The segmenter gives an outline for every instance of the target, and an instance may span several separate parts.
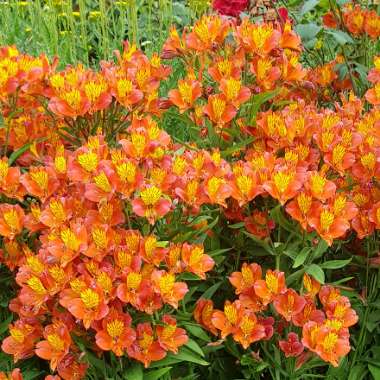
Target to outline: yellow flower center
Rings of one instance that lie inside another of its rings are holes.
[[[338,216],[344,210],[346,206],[346,197],[342,196],[338,196],[334,201],[333,209],[334,215]]]
[[[294,174],[292,173],[276,172],[273,177],[274,182],[277,189],[281,194],[285,192],[288,188],[289,184],[290,184],[294,177]]]
[[[17,213],[15,209],[11,209],[8,211],[4,212],[3,217],[3,218],[5,222],[12,231],[16,231],[20,229],[20,221]]]
[[[103,171],[100,174],[94,177],[94,181],[97,187],[106,193],[111,192],[112,188],[107,177]]]
[[[216,195],[224,181],[223,179],[216,177],[212,177],[207,183],[207,188],[210,196],[213,197]]]
[[[76,236],[69,228],[66,228],[62,230],[60,234],[61,239],[68,250],[76,251],[79,249],[80,243]]]
[[[156,186],[152,186],[148,188],[142,191],[141,190],[140,196],[143,202],[146,206],[154,206],[160,199],[162,195],[162,191],[158,188]]]
[[[26,262],[31,271],[38,275],[41,275],[45,268],[44,264],[42,263],[38,257],[34,256],[28,256],[26,260]]]
[[[226,104],[224,100],[218,97],[214,98],[213,98],[211,102],[212,104],[212,108],[215,118],[215,119],[220,120],[222,117],[224,113],[226,108]]]
[[[0,179],[4,179],[8,174],[9,168],[8,162],[3,160],[0,160]]]
[[[267,273],[265,278],[266,284],[270,292],[275,293],[279,292],[278,291],[278,285],[279,287],[278,279],[275,275],[271,273]]]
[[[116,166],[116,170],[118,175],[123,182],[127,181],[132,184],[135,180],[136,174],[136,166],[131,162],[124,162]]]
[[[50,206],[50,210],[57,221],[61,222],[65,220],[66,216],[64,208],[62,204],[59,200],[51,200],[50,203],[49,208]]]
[[[95,152],[88,152],[86,153],[80,154],[77,159],[80,166],[88,172],[92,172],[97,168],[98,162],[98,158]]]
[[[326,232],[327,231],[329,230],[334,221],[334,214],[327,210],[323,210],[320,215],[320,223],[322,230]]]
[[[86,308],[91,309],[95,309],[100,303],[100,298],[98,294],[93,290],[89,288],[80,293],[80,297],[82,301]]]
[[[135,290],[140,286],[142,279],[142,275],[138,273],[132,272],[130,272],[127,276],[127,287],[130,289]]]
[[[177,326],[172,324],[167,324],[164,328],[162,332],[162,337],[164,340],[168,340],[171,339],[176,330]]]
[[[325,351],[330,352],[334,349],[338,340],[338,336],[336,333],[330,332],[325,337],[322,344]]]
[[[132,91],[133,87],[132,83],[130,80],[126,79],[121,79],[117,81],[117,92],[120,98],[124,98],[125,97]]]
[[[246,336],[250,335],[256,324],[254,320],[248,316],[244,315],[242,319],[240,325],[239,323],[240,329],[241,329],[243,334]]]
[[[178,89],[180,94],[182,98],[185,103],[190,104],[192,103],[192,87],[188,82],[184,81],[180,81],[178,84]]]
[[[144,135],[139,133],[132,133],[131,136],[131,141],[136,151],[138,156],[141,156],[143,153],[146,146],[146,139]]]
[[[94,227],[92,230],[92,237],[95,244],[98,249],[105,249],[107,246],[108,241],[107,237],[106,232],[103,228],[99,227]]]
[[[43,285],[40,279],[34,276],[32,276],[27,282],[27,284],[33,291],[39,295],[43,295],[46,294],[46,290]]]
[[[104,93],[107,89],[107,85],[106,83],[102,81],[98,83],[94,81],[89,81],[91,82],[86,83],[84,87],[84,90],[87,98],[93,103],[97,101],[102,93]]]
[[[41,169],[42,170],[38,170],[30,172],[30,175],[33,181],[43,190],[47,189],[48,183],[48,174],[45,170]]]
[[[196,247],[192,249],[189,261],[189,265],[192,266],[196,265],[196,264],[200,263],[204,255],[203,256],[204,249],[200,247]]]
[[[346,148],[341,144],[339,144],[335,146],[332,153],[332,160],[334,165],[337,165],[341,163],[346,153]]]
[[[172,292],[174,285],[175,281],[175,277],[174,274],[170,273],[165,273],[167,274],[163,274],[159,280],[159,284],[160,292],[164,295],[169,294]]]
[[[373,170],[375,166],[376,162],[376,157],[374,153],[372,152],[368,152],[368,153],[363,155],[360,159],[363,166],[368,169],[371,170]]]
[[[64,348],[64,341],[60,338],[58,334],[54,333],[53,334],[49,334],[47,337],[47,340],[52,348],[56,351],[62,351]]]
[[[227,99],[232,100],[236,99],[238,96],[240,92],[241,88],[241,82],[242,81],[231,78],[232,79],[228,79],[226,83],[227,89],[226,93],[227,97]]]
[[[61,96],[64,101],[73,109],[75,110],[79,110],[81,103],[81,96],[80,92],[76,89],[73,89],[73,90],[66,92],[64,92]]]
[[[304,193],[300,193],[297,197],[297,203],[300,210],[303,216],[304,214],[304,216],[309,212],[312,202],[312,197],[307,195]]]
[[[219,62],[218,61],[217,67],[220,74],[225,77],[230,76],[230,75],[232,71],[232,65],[231,61],[225,59]]]
[[[230,304],[224,306],[224,313],[229,323],[233,325],[237,323],[238,319],[237,309],[236,309],[234,305]]]
[[[20,329],[16,328],[9,328],[10,334],[15,341],[19,343],[23,343],[25,339],[25,335],[24,334]]]
[[[122,334],[124,330],[124,322],[121,320],[117,320],[117,319],[110,322],[108,322],[106,326],[107,332],[111,337],[111,338],[115,339],[122,335]]]
[[[319,174],[317,173],[311,176],[311,188],[314,193],[318,195],[320,195],[322,194],[326,183],[326,179]]]
[[[244,175],[242,175],[236,178],[236,183],[238,188],[243,195],[248,195],[252,187],[253,181],[251,177]]]

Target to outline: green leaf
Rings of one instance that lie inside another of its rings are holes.
[[[314,9],[318,4],[320,0],[307,0],[303,5],[300,12],[300,16],[302,16]]]
[[[134,363],[131,367],[126,370],[124,374],[124,378],[127,380],[142,380],[144,379],[143,375],[143,371],[142,366],[140,363]]]
[[[182,347],[178,353],[179,354],[173,354],[171,353],[167,355],[167,357],[159,361],[153,363],[149,366],[152,368],[165,366],[181,362],[189,362],[205,366],[210,364],[201,358],[201,357],[191,350],[185,347]]]
[[[329,247],[326,241],[322,239],[320,239],[318,244],[316,248],[313,253],[313,258],[315,259],[319,258],[326,252]]]
[[[13,152],[10,156],[8,160],[9,166],[10,166],[24,153],[31,147],[33,143],[37,143],[46,140],[46,138],[40,138],[36,140],[28,143],[23,146],[17,150]]]
[[[356,364],[351,370],[350,368],[350,372],[348,376],[348,380],[361,380],[365,378],[368,372],[368,371],[365,365],[363,364]]]
[[[311,249],[312,248],[304,247],[296,257],[294,261],[293,268],[296,268],[302,265],[306,260],[310,253]]]
[[[163,375],[169,372],[173,368],[171,367],[165,367],[157,370],[151,371],[150,371],[143,376],[143,380],[157,380],[161,379]]]
[[[325,32],[333,37],[338,44],[342,46],[348,43],[350,44],[354,43],[354,41],[350,36],[350,35],[343,31],[339,30],[325,29]]]
[[[314,277],[316,280],[322,284],[324,284],[325,280],[325,276],[323,270],[319,266],[315,264],[311,264],[307,269],[306,267],[306,272]]]
[[[184,345],[187,347],[198,354],[204,358],[205,356],[205,355],[201,348],[194,340],[190,339],[189,339],[187,343]]]
[[[250,123],[252,124],[261,106],[261,105],[275,97],[279,92],[278,88],[277,90],[266,92],[265,92],[255,95],[252,97],[250,113]]]
[[[352,258],[345,260],[335,260],[327,261],[321,264],[320,267],[324,269],[337,269],[341,268],[345,266],[351,262]]]
[[[213,285],[204,292],[200,298],[210,299],[221,285],[223,281],[221,281]]]
[[[224,248],[226,249],[222,249],[214,250],[209,252],[205,252],[208,253],[206,254],[212,257],[218,256],[231,250],[233,248]]]
[[[376,366],[372,364],[368,364],[368,367],[370,372],[373,377],[374,380],[380,380],[380,367]]]
[[[318,25],[313,23],[308,23],[310,24],[300,24],[296,25],[295,30],[300,36],[301,37],[303,42],[305,42],[312,39],[316,37],[318,33],[322,30],[322,27]]]
[[[255,140],[251,137],[239,143],[237,143],[225,150],[221,152],[222,157],[224,157],[229,156],[238,151],[240,151]]]
[[[210,338],[206,333],[200,326],[193,324],[188,323],[184,323],[183,325],[190,334],[206,342],[210,342]]]
[[[13,320],[13,316],[12,313],[9,317],[0,324],[0,336],[5,332],[8,330],[9,325],[12,321]]]

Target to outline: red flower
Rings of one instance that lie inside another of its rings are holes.
[[[213,9],[219,12],[220,14],[230,16],[236,17],[247,8],[249,4],[248,0],[214,0],[213,3]]]
[[[288,338],[285,342],[285,340],[279,341],[279,346],[280,348],[284,353],[286,357],[296,357],[300,355],[303,352],[304,348],[303,344],[300,342],[297,334],[293,332],[288,333]]]

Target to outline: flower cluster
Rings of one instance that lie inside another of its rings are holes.
[[[346,28],[353,36],[361,36],[365,34],[374,40],[378,39],[380,35],[380,17],[375,10],[364,9],[358,4],[346,3],[341,12],[335,12],[330,11],[323,16],[323,21],[325,25],[331,28]]]
[[[238,299],[233,302],[226,301],[223,311],[215,310],[212,300],[200,299],[197,304],[194,313],[195,319],[205,328],[215,335],[220,335],[223,340],[229,335],[246,349],[254,342],[271,339],[275,331],[275,323],[277,323],[277,332],[280,337],[285,326],[302,329],[302,341],[299,341],[299,335],[293,331],[288,334],[287,340],[279,340],[279,347],[285,353],[286,357],[298,357],[299,366],[311,355],[303,351],[306,348],[315,353],[325,361],[337,366],[340,358],[348,353],[350,349],[348,328],[356,324],[358,318],[347,297],[341,295],[338,289],[327,285],[322,287],[313,277],[304,274],[304,286],[305,292],[302,296],[293,289],[286,286],[284,272],[268,270],[262,280],[262,267],[255,263],[250,264],[244,263],[240,271],[232,273],[229,279],[234,288]],[[276,322],[272,316],[266,316],[262,313],[268,310],[270,304],[281,318]],[[318,297],[323,309],[318,309]]]
[[[21,54],[13,47],[0,48],[0,101],[5,128],[1,129],[0,192],[0,260],[14,272],[19,291],[8,307],[20,318],[9,326],[10,335],[2,343],[2,349],[17,360],[36,355],[50,363],[50,369],[64,379],[81,379],[87,367],[77,343],[79,336],[92,351],[110,351],[117,356],[127,355],[148,366],[186,343],[188,338],[175,311],[188,291],[187,278],[204,280],[215,264],[195,230],[207,231],[208,214],[215,212],[228,223],[233,221],[258,239],[271,239],[275,224],[270,215],[271,207],[283,207],[290,220],[298,222],[303,234],[318,235],[330,245],[354,233],[360,240],[380,229],[380,152],[378,99],[378,58],[368,78],[376,86],[367,92],[366,99],[375,107],[367,109],[364,101],[350,93],[332,108],[321,108],[307,95],[311,82],[328,87],[335,79],[332,66],[308,71],[300,65],[301,43],[289,22],[253,24],[246,18],[239,25],[220,16],[205,16],[181,35],[173,28],[161,55],[154,54],[149,58],[134,46],[126,43],[122,52],[116,52],[116,62],[104,61],[96,72],[79,65],[59,71],[55,60],[51,63],[43,56],[36,58]],[[329,286],[320,287],[313,279],[305,277],[306,293],[301,295],[286,286],[284,272],[268,271],[263,281],[259,264],[244,264],[241,271],[230,276],[240,300],[226,302],[224,311],[214,311],[210,301],[200,300],[194,317],[216,335],[219,330],[223,339],[230,334],[246,348],[252,343],[273,337],[275,320],[263,314],[270,304],[286,322],[302,329],[302,343],[292,332],[278,344],[287,356],[299,355],[305,347],[333,365],[349,351],[348,328],[357,320],[347,298]],[[162,115],[170,108],[191,133],[196,130],[195,141],[175,143],[161,127]],[[176,86],[163,95],[161,84],[172,72],[161,60],[177,58],[186,69]]]

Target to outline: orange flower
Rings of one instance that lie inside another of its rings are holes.
[[[238,328],[233,334],[233,339],[238,342],[242,345],[244,349],[247,349],[251,344],[255,342],[263,339],[266,337],[265,326],[259,323],[255,314],[249,311],[246,311],[239,321]]]
[[[64,323],[56,321],[56,323],[46,326],[44,330],[44,336],[45,340],[38,342],[35,349],[35,353],[41,358],[50,361],[50,368],[54,372],[60,362],[66,355],[69,351],[72,342],[69,331],[67,327]]]
[[[301,173],[298,173],[292,170],[274,170],[270,180],[265,182],[263,186],[266,191],[274,198],[276,199],[283,205],[290,199],[294,197],[302,186],[302,182],[305,176]]]
[[[185,330],[181,328],[177,328],[176,319],[169,315],[165,314],[162,318],[162,322],[164,323],[164,327],[159,325],[156,327],[156,331],[159,343],[164,350],[172,352],[176,354],[178,351],[178,347],[182,346],[188,342],[188,337]]]
[[[379,105],[380,103],[380,83],[376,83],[373,88],[371,88],[365,93],[365,97],[368,102],[373,105]]]
[[[284,272],[268,270],[266,273],[265,280],[257,280],[254,285],[255,293],[262,299],[264,304],[266,305],[271,302],[275,296],[281,294],[285,293],[287,289],[285,283],[285,276]]]
[[[240,294],[249,289],[252,288],[257,280],[261,279],[262,275],[262,271],[261,266],[255,263],[250,264],[244,263],[243,264],[240,272],[233,272],[229,278],[230,283],[235,287],[235,294]]]
[[[194,317],[194,318],[202,327],[206,328],[206,330],[210,331],[213,335],[217,335],[217,331],[212,322],[212,317],[214,309],[214,306],[212,300],[204,299],[202,298],[197,301],[196,306],[193,313]]]
[[[327,327],[324,326],[319,328],[316,334],[316,338],[317,344],[313,351],[317,353],[324,361],[331,363],[334,367],[338,367],[340,358],[348,354],[350,350],[350,346],[349,339],[343,334]]]
[[[194,79],[190,77],[186,79],[178,81],[178,90],[176,89],[170,90],[168,95],[170,100],[173,104],[179,108],[180,113],[183,113],[190,108],[194,106],[194,102],[202,95],[201,83]]]
[[[356,324],[358,320],[358,317],[355,311],[351,307],[350,303],[343,297],[337,302],[330,305],[326,305],[326,314],[328,318],[336,320],[342,323],[342,327],[347,328],[352,326]]]
[[[136,330],[137,333],[135,342],[127,349],[128,355],[133,358],[143,363],[146,369],[152,361],[157,361],[162,359],[166,356],[166,352],[161,346],[159,342],[154,340],[153,333],[153,329],[149,323],[138,323]]]
[[[278,47],[280,42],[281,36],[281,32],[273,28],[272,24],[252,24],[247,17],[242,22],[236,29],[236,39],[247,52],[263,56],[269,55],[271,51]]]
[[[15,368],[11,373],[7,375],[6,373],[2,372],[0,372],[0,380],[23,380],[23,377],[21,372],[19,368]]]
[[[171,205],[171,201],[162,197],[162,191],[157,187],[153,185],[144,189],[140,193],[139,198],[135,198],[132,202],[133,211],[139,216],[148,218],[149,223],[154,224],[155,221],[169,212]]]
[[[264,239],[268,237],[273,229],[275,228],[275,222],[269,218],[268,212],[264,211],[254,210],[251,215],[245,218],[244,221],[245,227],[247,231],[255,236],[260,239]]]
[[[224,311],[215,310],[212,315],[212,319],[211,319],[213,326],[217,329],[221,331],[221,335],[222,339],[223,339],[229,335],[237,332],[239,327],[239,323],[241,320],[243,309],[240,301],[236,301],[232,304],[230,301],[226,301],[224,307]]]
[[[223,42],[229,31],[230,26],[227,20],[219,16],[213,15],[209,16],[205,15],[199,20],[195,24],[192,31],[186,37],[186,44],[188,48],[201,52],[209,50],[216,44],[220,44]]]
[[[365,15],[359,5],[355,5],[354,9],[348,11],[343,13],[343,17],[345,25],[351,34],[358,35],[364,32],[364,29]]]
[[[204,113],[208,116],[211,121],[219,126],[223,126],[223,125],[228,123],[236,116],[237,110],[233,104],[229,102],[225,95],[221,94],[217,94],[208,96],[208,103],[204,109]]]
[[[172,273],[168,273],[163,270],[154,270],[151,276],[151,279],[157,292],[161,295],[163,302],[170,304],[173,308],[178,308],[178,302],[183,299],[188,290],[187,284],[183,282],[175,282],[175,275]]]
[[[224,178],[213,176],[206,180],[204,187],[206,193],[209,199],[209,203],[214,204],[218,204],[226,208],[226,199],[231,195],[232,191],[231,187]]]
[[[312,210],[320,204],[316,201],[312,201],[312,196],[304,192],[300,192],[296,197],[296,198],[291,201],[287,204],[285,209],[290,216],[301,224],[302,228],[306,230],[308,227],[308,221]]]
[[[349,230],[350,226],[349,220],[356,216],[357,208],[350,202],[346,202],[345,197],[337,197],[334,201],[333,205],[329,207],[321,204],[316,205],[311,212],[308,221],[309,225],[316,230],[321,237],[330,245],[332,244],[334,239],[344,236],[347,230]]]
[[[29,194],[34,196],[40,198],[41,201],[44,201],[50,196],[58,189],[59,185],[55,172],[51,168],[47,167],[30,167],[29,172],[21,176],[20,181],[24,186]]]
[[[119,312],[115,308],[111,308],[107,316],[102,320],[101,324],[102,328],[97,332],[95,337],[97,345],[104,351],[112,351],[117,356],[122,356],[125,350],[132,345],[136,338],[135,331],[130,327],[131,323],[131,318],[128,314]]]
[[[379,38],[380,34],[380,17],[376,12],[375,10],[367,10],[365,13],[365,20],[364,29],[367,34],[373,39],[375,39]]]
[[[11,336],[6,337],[2,342],[1,348],[4,352],[13,356],[16,363],[18,360],[27,358],[32,356],[34,352],[34,347],[35,343],[40,337],[42,332],[40,326],[36,324],[31,324],[21,319],[15,322],[14,324],[10,324],[8,328]]]
[[[3,192],[7,197],[11,198],[15,198],[19,200],[22,200],[25,193],[25,189],[21,186],[20,182],[20,178],[21,174],[19,167],[9,167],[8,158],[4,156],[0,161],[0,186],[1,192]]]
[[[109,309],[104,300],[103,290],[98,286],[88,287],[86,283],[83,283],[77,292],[72,293],[64,297],[62,292],[61,295],[60,304],[68,309],[75,318],[82,320],[85,328],[88,329],[93,321],[99,320],[105,317],[108,313]]]
[[[84,378],[86,371],[88,367],[88,364],[79,362],[74,355],[70,353],[70,354],[66,355],[59,364],[57,370],[60,377],[64,380],[80,380]]]
[[[317,295],[321,288],[321,284],[312,276],[311,276],[306,273],[304,273],[303,278],[303,283],[304,287],[307,292],[306,295],[314,299],[316,295]]]
[[[275,310],[289,322],[293,319],[294,316],[302,311],[306,303],[304,297],[300,296],[292,289],[288,289],[282,294],[277,294],[274,298],[273,303]]]
[[[292,323],[296,326],[302,327],[303,326],[307,323],[311,321],[312,321],[316,322],[320,324],[321,322],[322,324],[325,319],[325,315],[323,311],[317,309],[313,299],[312,300],[309,296],[305,296],[305,299],[306,303],[303,308],[302,311],[292,316]]]
[[[5,204],[0,204],[0,235],[8,238],[12,240],[22,231],[24,223],[25,215],[23,209],[18,205],[14,205],[3,203]]]
[[[373,223],[375,224],[376,229],[380,229],[380,201],[373,205],[369,213],[369,220]]]
[[[204,250],[203,246],[199,245],[192,245],[184,243],[182,247],[181,254],[182,259],[185,266],[185,271],[193,273],[199,276],[200,278],[205,279],[206,277],[205,273],[209,271],[213,268],[215,263],[213,259],[209,255],[204,254]]]
[[[224,95],[227,102],[231,102],[237,109],[242,104],[248,101],[251,95],[251,92],[248,87],[243,86],[240,79],[230,78],[226,79],[222,78],[220,85],[220,90]]]

